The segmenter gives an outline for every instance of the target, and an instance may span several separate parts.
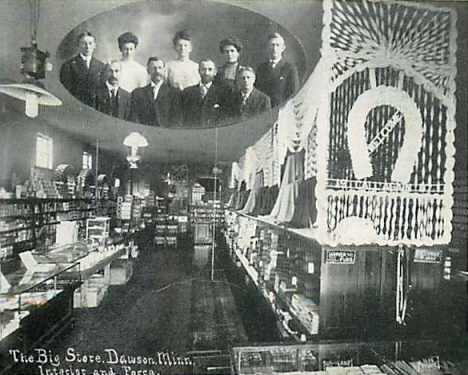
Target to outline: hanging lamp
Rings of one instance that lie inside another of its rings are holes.
[[[37,28],[40,12],[40,0],[30,0],[31,14],[30,20],[31,32],[31,46],[21,48],[22,55],[21,60],[21,72],[24,78],[22,83],[6,84],[0,85],[0,92],[25,102],[25,113],[27,117],[34,118],[38,116],[38,105],[53,106],[60,106],[63,102],[45,89],[41,80],[45,78],[46,71],[52,71],[52,64],[46,60],[51,55],[39,49],[37,45]]]
[[[145,137],[140,134],[136,132],[131,132],[125,139],[123,143],[127,149],[127,160],[129,163],[131,169],[138,169],[138,163],[141,157],[138,153],[138,149],[141,148],[147,147],[148,143]]]

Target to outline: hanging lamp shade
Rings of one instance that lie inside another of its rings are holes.
[[[140,155],[137,154],[139,148],[147,147],[148,143],[145,137],[143,137],[140,133],[132,132],[125,139],[123,143],[127,148],[127,161],[129,162],[131,170],[138,168],[137,164],[140,159]]]
[[[128,147],[134,147],[138,148],[143,147],[147,147],[148,143],[145,137],[144,137],[139,133],[135,132],[131,132],[125,139],[123,144]]]
[[[50,93],[48,91],[33,84],[25,83],[21,83],[19,84],[4,84],[0,85],[0,92],[12,97],[25,101],[25,112],[27,116],[33,118],[38,115],[38,105],[54,106],[58,106],[62,105],[62,101]]]

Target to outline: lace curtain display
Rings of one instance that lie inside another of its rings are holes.
[[[308,207],[315,204],[315,196],[313,191],[308,191],[309,187],[314,189],[315,184],[304,183],[305,179],[315,178],[317,171],[317,122],[319,109],[326,104],[326,91],[321,90],[326,87],[326,65],[320,60],[312,74],[301,90],[279,110],[278,121],[278,165],[285,164],[285,171],[274,207],[269,216],[272,220],[285,223],[290,223],[296,226],[311,226],[312,210],[303,210],[298,206]]]
[[[269,163],[271,164],[271,180],[266,182],[269,186],[280,185],[280,176],[281,164],[279,158],[279,144],[278,127],[277,123],[270,129],[271,135],[271,139]]]
[[[325,4],[323,40],[323,60],[327,63],[329,94],[328,103],[318,117],[318,162],[317,191],[320,241],[332,245],[375,243],[385,245],[407,244],[420,245],[447,244],[450,240],[454,155],[456,47],[456,14],[450,9],[418,3],[327,0]]]
[[[317,169],[316,145],[317,147],[317,115],[320,108],[326,105],[326,91],[322,90],[327,88],[326,76],[326,64],[321,59],[303,87],[294,98],[290,100],[279,110],[278,121],[279,158],[281,164],[284,162],[287,152],[294,153],[307,149],[307,162],[311,164],[307,166],[308,174],[306,177],[314,177]]]

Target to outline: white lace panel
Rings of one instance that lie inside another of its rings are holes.
[[[325,2],[323,42],[323,55],[328,63],[330,97],[325,121],[319,123],[320,142],[326,142],[326,156],[320,157],[317,189],[319,217],[322,240],[329,244],[407,244],[428,245],[449,243],[451,230],[454,153],[456,48],[455,13],[450,9],[418,3],[383,1],[351,1],[331,0]]]

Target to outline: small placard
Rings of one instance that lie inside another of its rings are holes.
[[[326,262],[328,264],[354,264],[355,262],[355,257],[356,253],[355,251],[337,250],[329,250],[327,251]]]
[[[437,264],[442,262],[443,256],[443,250],[439,249],[428,249],[423,248],[419,249],[415,249],[415,251],[414,262],[421,263],[428,263]]]

